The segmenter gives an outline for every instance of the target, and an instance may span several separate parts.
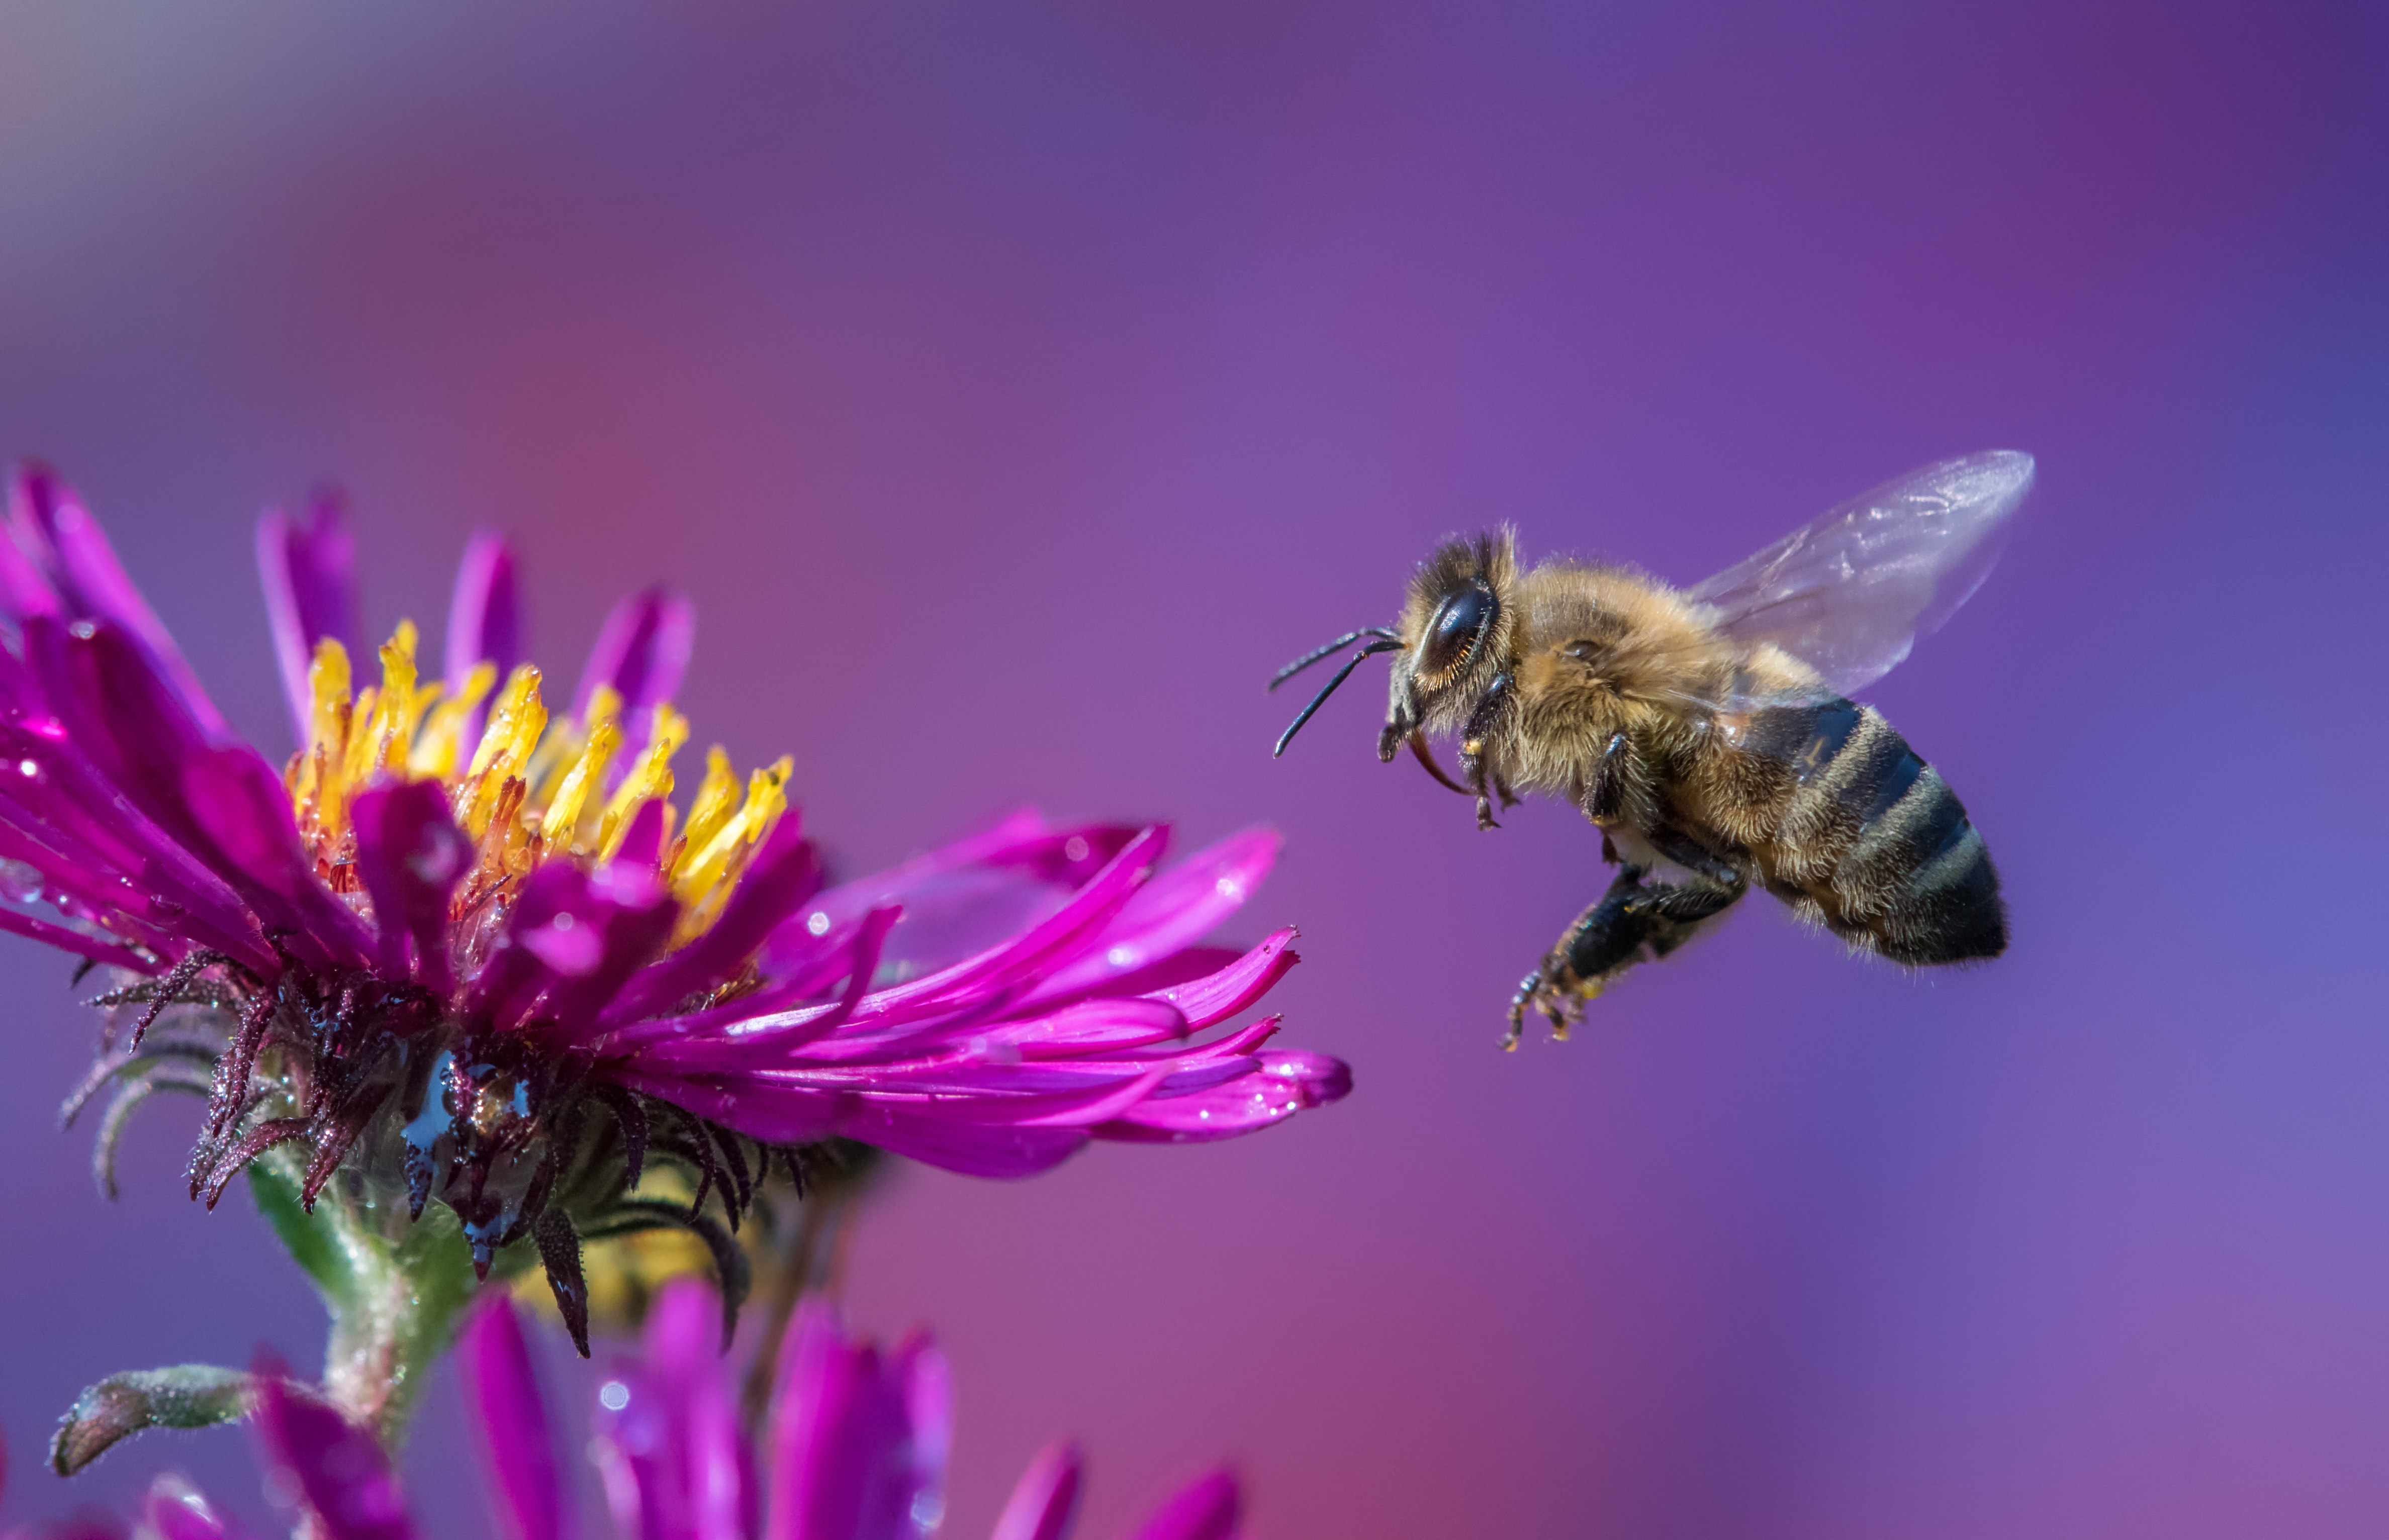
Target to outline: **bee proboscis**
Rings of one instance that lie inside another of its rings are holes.
[[[1671,953],[1757,885],[1856,946],[1911,967],[1995,959],[2007,946],[2006,914],[1989,855],[1954,793],[1875,709],[1847,698],[1905,658],[1916,636],[1941,624],[1979,585],[2034,475],[2029,454],[1993,451],[1937,464],[1865,494],[1705,582],[1679,591],[1631,568],[1553,559],[1521,571],[1511,529],[1447,541],[1413,574],[1399,626],[1357,630],[1288,665],[1270,688],[1356,643],[1363,643],[1279,739],[1278,754],[1366,656],[1394,652],[1389,709],[1377,749],[1387,762],[1406,745],[1438,782],[1475,799],[1480,828],[1526,791],[1566,798],[1603,832],[1603,859],[1622,868],[1608,890],[1568,927],[1512,999],[1505,1046],[1515,1047],[1527,1010],[1540,1010],[1559,1037],[1628,968]],[[1434,758],[1429,733],[1457,738],[1461,778],[1455,781]]]

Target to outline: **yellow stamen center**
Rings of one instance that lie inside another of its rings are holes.
[[[689,737],[689,722],[667,702],[654,707],[645,745],[606,792],[626,737],[620,694],[600,686],[582,718],[549,719],[538,668],[522,665],[499,688],[492,666],[479,664],[454,695],[418,678],[416,629],[404,620],[379,652],[381,681],[355,692],[347,651],[335,640],[319,642],[310,668],[312,741],[292,757],[285,776],[301,833],[335,891],[355,892],[351,810],[355,795],[374,784],[430,779],[444,786],[456,821],[479,849],[477,867],[455,892],[458,911],[482,902],[545,860],[605,861],[618,858],[639,810],[650,801],[663,803],[664,836],[659,871],[683,909],[674,945],[698,935],[717,919],[754,852],[785,812],[792,760],[785,757],[740,783],[722,747],[711,748],[681,838],[674,841],[671,760]],[[487,721],[466,757],[465,731],[486,699]]]

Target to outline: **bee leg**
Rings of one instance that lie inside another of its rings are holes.
[[[1524,977],[1511,1003],[1503,1049],[1514,1050],[1523,1033],[1525,1014],[1529,1008],[1540,1011],[1552,1026],[1554,1037],[1563,1040],[1589,1000],[1601,995],[1612,974],[1621,971],[1642,941],[1642,925],[1629,914],[1629,905],[1642,893],[1643,868],[1627,864],[1602,898],[1580,914],[1544,958],[1537,970]]]
[[[1747,889],[1740,873],[1710,858],[1724,877],[1680,885],[1645,884],[1646,870],[1626,865],[1606,894],[1573,923],[1534,973],[1524,978],[1511,1004],[1504,1049],[1515,1049],[1528,1008],[1539,1010],[1551,1021],[1555,1037],[1563,1041],[1585,1005],[1638,961],[1664,958],[1690,939],[1701,925],[1735,903]]]
[[[1613,733],[1595,766],[1584,804],[1587,816],[1597,824],[1606,825],[1617,821],[1623,809],[1625,787],[1623,760],[1627,746],[1626,733]]]
[[[1479,831],[1500,827],[1492,816],[1492,802],[1488,788],[1488,768],[1485,756],[1487,741],[1502,709],[1506,706],[1513,683],[1510,674],[1498,673],[1471,714],[1461,734],[1460,759],[1463,774],[1476,797],[1476,816]],[[1510,801],[1504,790],[1505,806]]]

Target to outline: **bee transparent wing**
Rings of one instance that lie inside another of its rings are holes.
[[[1833,692],[1846,695],[1878,679],[1907,656],[1917,635],[1935,630],[1975,591],[1996,560],[2007,523],[2031,485],[2035,463],[2029,454],[2001,450],[1942,462],[1874,490],[1687,592],[1690,597],[1717,610],[1718,630],[1748,647],[1772,643],[1815,669]]]

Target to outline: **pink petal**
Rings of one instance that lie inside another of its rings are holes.
[[[1156,824],[1133,838],[1055,912],[1005,942],[939,973],[871,994],[858,1012],[858,1018],[900,1014],[907,1010],[987,996],[1031,974],[1058,956],[1068,956],[1110,919],[1144,882],[1167,847],[1168,831]]]
[[[656,869],[661,860],[666,803],[660,798],[652,798],[640,804],[624,834],[621,845],[615,858],[615,863]],[[792,814],[786,821],[795,821]]]
[[[1288,1051],[1259,1054],[1257,1072],[1208,1089],[1176,1097],[1151,1097],[1093,1132],[1105,1139],[1150,1142],[1202,1142],[1246,1134],[1348,1094],[1351,1083],[1348,1068],[1340,1062],[1322,1055]]]
[[[0,772],[13,767],[17,774],[0,773],[0,818],[59,850],[93,878],[136,884],[153,910],[182,910],[176,927],[185,939],[224,949],[263,974],[273,974],[280,966],[242,898],[177,838],[128,801],[80,750],[13,723],[0,721]],[[36,630],[48,622],[28,622]]]
[[[1134,1540],[1233,1540],[1238,1532],[1241,1506],[1239,1485],[1233,1471],[1223,1467],[1206,1474],[1174,1495],[1137,1534]]]
[[[504,539],[487,530],[476,532],[467,542],[454,587],[443,656],[446,687],[452,694],[461,692],[476,665],[485,661],[493,664],[501,683],[521,658],[522,627],[515,560]],[[478,732],[486,701],[467,723],[466,742]]]
[[[1035,1457],[1016,1484],[990,1534],[990,1540],[1067,1540],[1073,1527],[1082,1483],[1082,1458],[1075,1442],[1058,1441],[1046,1446]]]
[[[299,1395],[289,1385],[284,1367],[267,1357],[257,1365],[260,1390],[251,1420],[274,1484],[296,1495],[317,1522],[324,1540],[412,1540],[413,1531],[400,1485],[377,1441],[328,1406]]]
[[[715,923],[696,939],[633,976],[596,1017],[600,1025],[628,1023],[675,1004],[697,990],[733,976],[786,915],[811,897],[819,885],[820,869],[816,854],[802,835],[799,820],[792,813],[783,819],[756,854]]]
[[[886,1364],[875,1348],[847,1340],[831,1306],[815,1299],[800,1305],[787,1343],[774,1408],[765,1540],[913,1540],[937,1518],[938,1493],[925,1478],[942,1475],[925,1461],[912,1417],[913,1376],[905,1360],[936,1353],[925,1343],[906,1348],[895,1365]]]
[[[886,872],[857,880],[819,895],[803,924],[793,924],[775,935],[765,959],[768,971],[785,972],[818,944],[815,933],[833,935],[871,909],[894,904],[905,908],[907,922],[891,946],[888,961],[918,976],[946,968],[1041,920],[1112,859],[1141,831],[1132,827],[1090,824],[1054,830],[1032,811],[1024,810]]]
[[[815,973],[776,982],[729,1004],[685,1016],[650,1020],[601,1037],[595,1046],[600,1052],[631,1054],[641,1069],[685,1074],[709,1071],[749,1072],[794,1063],[798,1050],[837,1030],[857,1008],[874,974],[880,947],[899,910],[874,910],[850,936],[847,957],[820,959]],[[784,1001],[811,997],[841,974],[846,974],[846,986],[838,1000],[783,1010]]]
[[[1229,966],[1197,980],[1154,991],[1151,998],[1169,1003],[1186,1015],[1190,1030],[1200,1030],[1240,1012],[1256,1003],[1300,958],[1289,947],[1297,932],[1291,926],[1277,931]]]
[[[237,746],[197,752],[183,766],[183,785],[192,814],[220,856],[220,868],[264,915],[271,909],[288,918],[337,964],[361,964],[374,953],[376,941],[358,914],[333,897],[315,876],[313,864],[301,847],[287,795],[278,777],[252,749]]]
[[[1161,873],[1142,888],[1084,946],[1080,959],[1043,979],[1031,999],[1050,999],[1069,995],[1146,967],[1203,937],[1240,907],[1268,875],[1283,840],[1272,831],[1249,829],[1213,845]]]
[[[573,706],[574,718],[584,721],[595,693],[601,685],[614,689],[620,698],[623,742],[616,762],[618,773],[645,745],[656,706],[676,695],[693,649],[694,610],[687,598],[658,585],[619,601],[605,621],[581,678]]]
[[[837,1131],[856,1139],[960,1174],[1002,1179],[1023,1177],[1049,1169],[1084,1147],[1090,1137],[1083,1128],[962,1123],[899,1103],[881,1102],[857,1108],[843,1117]]]
[[[10,487],[9,522],[19,548],[31,555],[63,605],[53,612],[67,621],[89,619],[111,621],[134,640],[162,681],[210,738],[225,736],[230,730],[162,625],[121,567],[98,524],[74,493],[44,466],[21,465]]]
[[[624,1534],[657,1540],[741,1540],[753,1530],[747,1515],[753,1479],[720,1351],[721,1312],[718,1299],[706,1284],[684,1277],[667,1285],[648,1314],[643,1363],[620,1370],[601,1391],[594,1440],[619,1530]]]
[[[321,494],[295,519],[278,508],[269,508],[260,518],[256,533],[257,556],[269,623],[297,742],[303,748],[312,739],[313,706],[310,672],[316,643],[327,638],[339,642],[354,659],[358,649],[354,632],[352,568],[355,545],[342,501],[336,493]]]
[[[139,974],[157,974],[160,968],[118,944],[99,939],[60,924],[0,908],[0,929],[96,961],[123,967]]]
[[[474,984],[466,1007],[508,1028],[535,1014],[559,1036],[568,1039],[620,987],[622,981],[658,954],[668,940],[679,909],[654,873],[615,866],[589,874],[568,862],[549,862],[538,867],[525,882],[507,923],[507,945],[496,952]]]
[[[154,1478],[142,1504],[143,1530],[160,1540],[235,1540],[241,1534],[197,1487],[179,1475],[168,1473]]]
[[[561,1540],[565,1533],[562,1488],[544,1407],[517,1315],[506,1293],[489,1294],[468,1318],[458,1345],[458,1360],[473,1426],[492,1478],[504,1531],[510,1540]]]
[[[667,1101],[763,1142],[795,1144],[815,1141],[834,1134],[853,1101],[849,1093],[809,1087],[775,1084],[752,1078],[695,1077],[622,1070],[610,1075],[620,1084]]]
[[[447,943],[449,897],[473,859],[473,847],[451,818],[447,796],[438,782],[421,781],[366,791],[355,799],[351,815],[357,837],[356,867],[373,902],[379,936],[379,958],[386,975],[407,977],[410,942],[413,957],[412,977],[443,998],[453,986]]]

